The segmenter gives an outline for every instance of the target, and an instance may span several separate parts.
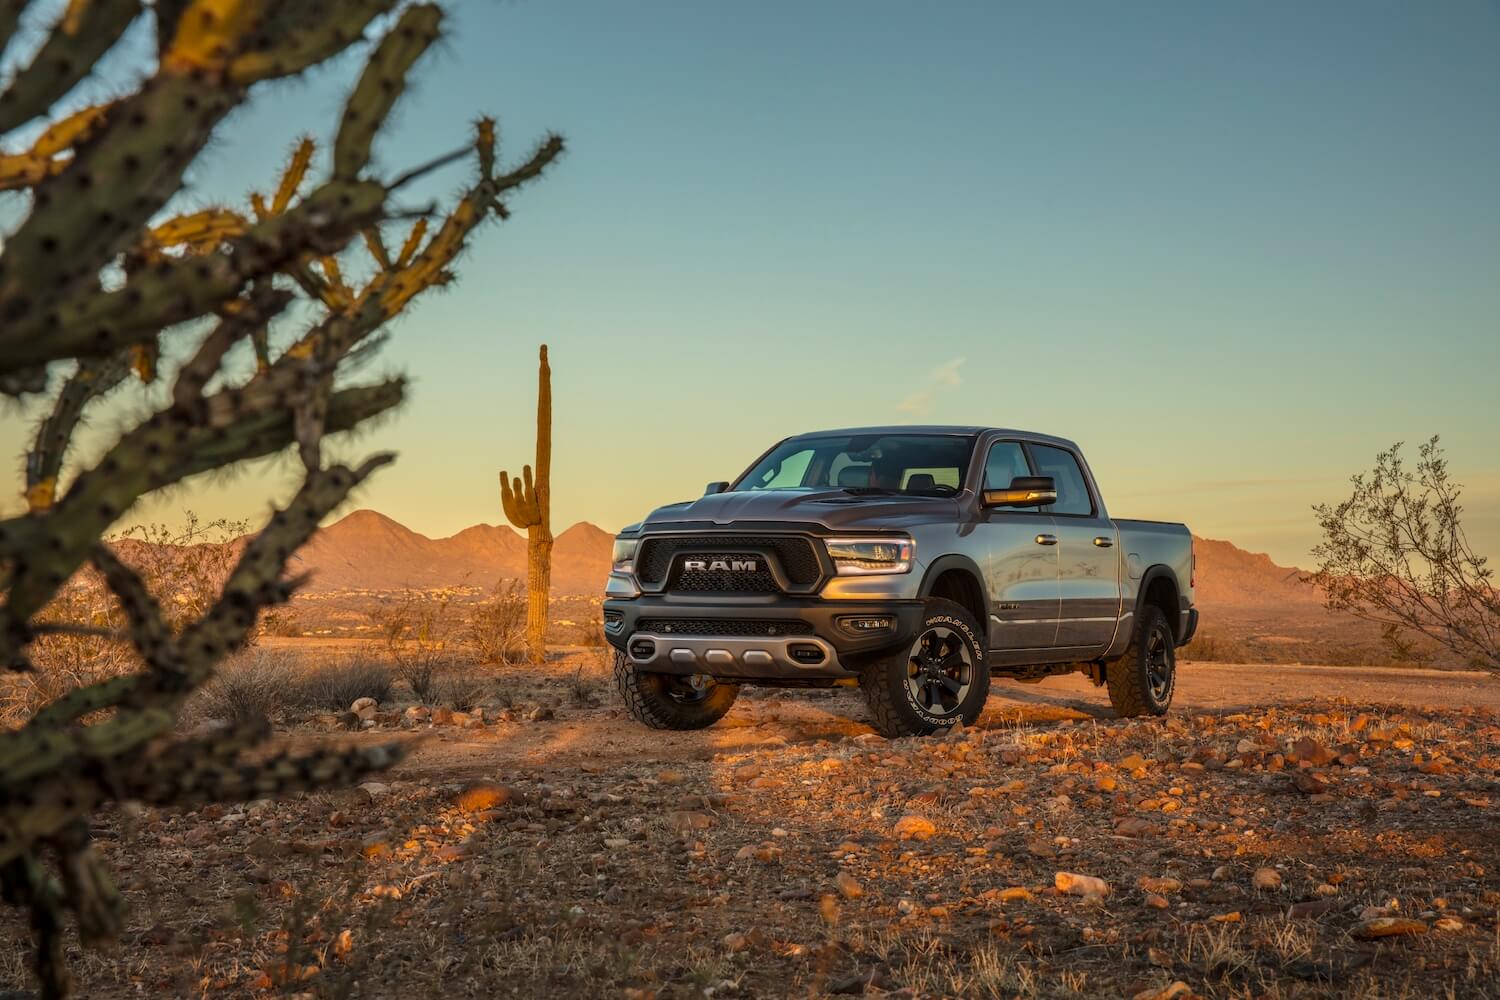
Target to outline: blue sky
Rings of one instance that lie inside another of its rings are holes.
[[[393,446],[401,455],[358,499],[431,536],[501,519],[495,473],[530,458],[537,342],[551,345],[555,394],[554,523],[588,519],[612,529],[738,471],[775,438],[816,427],[917,420],[1021,426],[1076,438],[1089,456],[1115,514],[1187,520],[1196,531],[1306,565],[1317,530],[1308,506],[1343,497],[1345,479],[1391,442],[1442,433],[1481,549],[1500,554],[1500,7],[1491,2],[1186,4],[606,3],[464,0],[377,152],[392,173],[462,142],[476,113],[495,113],[513,159],[549,127],[567,135],[571,151],[546,180],[512,199],[513,220],[484,230],[462,262],[459,284],[403,317],[374,372],[403,369],[415,379],[409,404],[351,450]],[[228,122],[182,203],[241,199],[249,187],[267,188],[297,135],[330,136],[358,59],[345,58],[303,82],[271,87]],[[254,518],[287,489],[290,466],[271,462],[268,473],[200,484],[139,511],[169,521],[182,508]],[[93,426],[97,437],[151,397],[134,388]],[[19,455],[28,411],[5,410],[0,445]],[[465,168],[452,168],[412,199],[455,191]]]

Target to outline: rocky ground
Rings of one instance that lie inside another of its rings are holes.
[[[1315,702],[1280,696],[1273,708],[1209,707],[1190,693],[1166,721],[1112,721],[1086,687],[999,687],[979,725],[944,739],[884,741],[871,733],[849,692],[746,696],[721,726],[702,734],[648,734],[619,716],[599,665],[569,662],[464,720],[393,704],[361,709],[374,726],[348,734],[337,716],[292,721],[284,739],[406,739],[415,752],[400,769],[359,789],[189,813],[124,809],[102,818],[100,837],[127,886],[132,925],[118,953],[78,959],[83,996],[562,996],[693,997],[826,996],[1411,997],[1500,995],[1500,717],[1493,699],[1425,699],[1440,707],[1398,707],[1371,698]],[[0,987],[25,987],[26,929],[8,913],[0,923]]]

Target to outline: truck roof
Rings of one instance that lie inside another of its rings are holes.
[[[1073,441],[1053,435],[1026,430],[978,425],[902,425],[901,424],[829,429],[801,433],[791,437],[802,438],[835,435],[921,433],[934,434],[969,435],[992,432],[1027,439],[1055,443],[1077,452],[1077,446]]]

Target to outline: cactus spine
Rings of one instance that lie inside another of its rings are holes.
[[[500,474],[502,506],[509,521],[515,526],[526,530],[528,539],[528,573],[527,644],[533,661],[540,661],[546,657],[546,633],[549,622],[550,558],[554,540],[550,528],[550,478],[552,413],[550,368],[546,345],[541,345],[539,355],[535,470],[529,465],[523,466],[523,478],[512,480],[503,469]]]
[[[298,583],[286,576],[287,561],[332,510],[392,456],[380,453],[352,466],[324,464],[322,442],[400,404],[403,379],[350,384],[347,361],[374,348],[380,328],[424,292],[453,281],[452,264],[482,221],[507,217],[506,195],[539,175],[563,151],[561,138],[550,136],[515,170],[498,168],[494,122],[481,118],[467,147],[388,181],[369,175],[370,148],[423,52],[437,39],[443,12],[437,4],[362,0],[71,0],[32,61],[0,86],[0,135],[30,124],[65,101],[138,17],[156,20],[157,57],[136,91],[44,123],[26,151],[0,154],[0,189],[29,191],[26,212],[0,242],[0,394],[17,397],[56,389],[24,462],[25,513],[0,520],[0,670],[34,670],[34,639],[70,628],[41,614],[76,571],[91,563],[129,626],[100,637],[129,646],[140,669],[72,690],[42,708],[22,727],[0,733],[0,900],[28,911],[34,946],[31,958],[44,998],[63,998],[72,990],[62,933],[71,918],[86,946],[118,936],[123,901],[90,838],[90,819],[101,806],[128,799],[167,808],[252,799],[343,783],[391,765],[401,753],[395,745],[271,755],[256,750],[270,735],[265,725],[245,725],[198,738],[174,735],[179,709],[226,655],[243,645],[261,610],[289,599]],[[101,539],[140,499],[196,475],[293,449],[302,462],[302,488],[247,544],[215,603],[197,620],[174,632],[149,588]],[[303,140],[270,196],[254,195],[245,209],[218,206],[157,222],[212,133],[258,81],[295,75],[354,46],[384,14],[393,17],[343,107],[328,177],[312,182],[314,144]],[[160,410],[125,429],[90,468],[69,469],[70,444],[92,405],[134,378],[171,383]],[[460,156],[472,160],[475,175],[429,239],[427,218],[419,219],[395,257],[386,250],[381,226],[394,225],[391,194],[408,181]],[[290,348],[274,353],[268,330],[298,295],[308,300]],[[23,10],[51,11],[51,0],[0,0],[0,48],[11,40]],[[339,258],[357,238],[370,253],[368,264]],[[230,360],[245,342],[255,362]]]

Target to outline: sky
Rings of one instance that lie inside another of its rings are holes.
[[[565,134],[570,151],[545,179],[511,198],[512,219],[482,230],[459,265],[459,283],[402,316],[367,377],[403,370],[413,381],[403,409],[339,449],[350,456],[389,447],[401,456],[346,507],[373,507],[434,538],[478,522],[502,523],[496,474],[532,458],[537,344],[550,345],[554,400],[553,527],[586,519],[613,530],[737,473],[778,438],[823,427],[910,422],[991,424],[1054,433],[1080,442],[1114,515],[1185,521],[1198,533],[1306,566],[1319,533],[1310,505],[1347,496],[1347,479],[1389,444],[1440,435],[1465,494],[1469,535],[1482,551],[1500,558],[1500,10],[1495,0],[1203,3],[593,2],[461,0],[377,149],[377,166],[391,175],[463,143],[476,114],[499,117],[503,156],[518,160],[547,129]],[[330,138],[360,58],[350,55],[298,82],[262,87],[223,127],[178,204],[242,203],[248,189],[268,189],[297,135]],[[257,521],[290,492],[295,466],[284,459],[190,485],[133,512],[141,520],[178,521],[183,510]],[[157,406],[158,390],[130,387],[93,419],[77,456],[86,463],[128,416]],[[36,405],[0,409],[0,447],[18,470]],[[413,204],[458,190],[468,168],[460,164],[410,194]],[[110,67],[123,80],[142,47],[127,44]]]

